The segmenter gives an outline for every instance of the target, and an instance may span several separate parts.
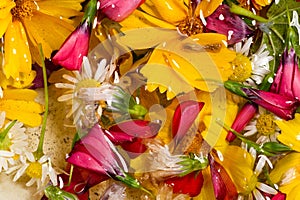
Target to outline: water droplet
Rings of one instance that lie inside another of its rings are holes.
[[[12,42],[15,42],[13,41],[15,40],[13,36],[11,39]]]
[[[223,15],[221,13],[219,16],[219,20],[224,20],[225,19]]]
[[[111,7],[114,8],[115,8],[115,4],[112,4]]]
[[[273,83],[273,78],[271,77],[269,77],[268,80],[269,83]]]
[[[17,50],[14,48],[13,47],[12,52],[13,54],[17,54]]]

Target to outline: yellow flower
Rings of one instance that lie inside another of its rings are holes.
[[[300,153],[291,153],[287,155],[280,160],[276,164],[273,170],[271,171],[270,176],[271,181],[279,186],[279,190],[283,193],[287,194],[287,200],[298,199],[299,199],[300,195],[299,193],[300,185]]]
[[[281,130],[281,134],[277,136],[277,139],[284,144],[290,147],[294,150],[300,152],[300,114],[296,113],[295,118],[292,120],[287,121],[281,120],[276,120],[275,122],[277,125]]]
[[[232,73],[232,68],[230,62],[234,60],[236,53],[226,48],[226,43],[227,39],[225,35],[213,33],[203,33],[203,18],[211,14],[219,5],[222,1],[217,0],[207,1],[201,1],[195,13],[202,13],[201,17],[197,16],[191,18],[188,14],[188,9],[183,1],[170,0],[166,1],[154,0],[148,0],[140,8],[144,11],[137,10],[125,20],[121,22],[122,27],[121,29],[126,35],[120,38],[120,42],[134,48],[143,48],[156,47],[151,54],[150,58],[145,66],[141,69],[141,73],[148,78],[147,90],[152,91],[159,86],[161,92],[167,91],[167,96],[169,100],[179,93],[191,91],[192,87],[205,91],[211,91],[216,88],[208,85],[203,81],[203,77],[216,81],[225,81]],[[186,44],[183,50],[181,45],[176,46],[177,41],[181,41],[181,44]],[[158,27],[163,28],[149,31],[148,27]],[[167,66],[166,68],[158,70],[152,68],[154,67]],[[138,37],[132,33],[133,29],[137,30]],[[191,30],[185,30],[191,25]],[[168,75],[173,80],[167,80]],[[188,39],[182,35],[190,36]],[[213,70],[217,67],[216,74]],[[194,56],[197,59],[190,59]],[[193,25],[190,24],[193,19]],[[157,44],[165,44],[160,46]]]
[[[28,81],[28,75],[32,76],[31,71],[31,64],[35,62],[41,65],[41,61],[38,48],[38,44],[42,45],[44,54],[46,58],[50,58],[52,51],[58,49],[67,37],[74,29],[72,22],[69,18],[71,17],[80,15],[81,6],[80,3],[84,0],[69,0],[57,2],[56,0],[19,0],[11,1],[7,0],[0,4],[0,37],[2,37],[4,32],[4,52],[3,65],[2,69],[7,79],[11,78],[22,83],[24,79]]]
[[[24,123],[26,125],[33,127],[38,126],[41,124],[42,120],[41,114],[44,110],[43,106],[33,100],[37,97],[37,93],[35,91],[27,89],[8,89],[3,91],[3,98],[0,98],[0,111],[5,111],[6,115],[6,118],[12,120],[17,120]]]

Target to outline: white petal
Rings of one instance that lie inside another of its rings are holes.
[[[98,68],[97,69],[95,73],[94,78],[96,81],[103,82],[105,78],[105,75],[107,72],[106,68],[105,70],[106,64],[106,59],[102,59],[97,65]]]
[[[257,188],[262,191],[268,194],[276,195],[278,193],[277,190],[276,190],[270,186],[263,183],[258,182],[256,185]]]
[[[29,187],[33,185],[36,181],[36,178],[31,178],[26,184],[27,187]]]
[[[61,102],[71,100],[73,98],[73,94],[66,94],[64,95],[63,95],[59,97],[58,98],[57,100]]]
[[[22,176],[29,165],[30,164],[26,164],[22,166],[17,172],[13,179],[14,183],[16,181]]]
[[[265,199],[261,193],[256,189],[253,191],[253,194],[256,200],[265,200]]]
[[[67,80],[75,84],[76,83],[78,83],[78,80],[72,76],[66,74],[65,73],[62,77]]]

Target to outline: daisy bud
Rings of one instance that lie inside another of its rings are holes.
[[[201,110],[203,108],[204,104],[203,102],[198,102],[190,100],[191,101],[186,101],[178,105],[173,116],[172,127],[172,133],[175,140],[175,144],[177,145],[187,132],[194,122],[196,118]]]
[[[271,86],[270,91],[286,96],[291,98],[300,99],[300,73],[298,63],[298,59],[294,49],[292,47],[290,50],[286,49],[285,50],[282,57],[281,61],[272,85]]]
[[[109,19],[116,21],[121,21],[125,19],[127,17],[138,7],[143,3],[146,1],[144,0],[99,0],[100,4],[100,8],[101,12],[105,14]]]
[[[65,41],[58,51],[52,59],[53,63],[57,65],[60,65],[69,70],[80,70],[84,56],[88,54],[90,36],[93,23],[96,14],[97,8],[97,0],[90,0],[81,23],[71,34]]]
[[[237,115],[231,127],[231,128],[237,132],[238,132],[242,131],[254,116],[256,113],[258,109],[258,106],[249,102],[247,102],[242,108]],[[226,140],[230,142],[231,142],[237,137],[230,131],[229,131],[226,137]]]
[[[233,44],[239,42],[243,39],[252,35],[254,33],[253,32],[247,25],[239,16],[234,14],[230,12],[230,8],[226,5],[220,5],[215,12],[205,19],[207,23],[206,28],[215,31],[218,33],[226,35],[228,38],[228,44]]]

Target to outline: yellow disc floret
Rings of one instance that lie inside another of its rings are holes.
[[[34,178],[41,178],[42,176],[42,167],[41,163],[40,163],[36,161],[37,162],[34,162],[30,163],[26,170],[26,173],[29,177]]]
[[[32,17],[32,13],[37,7],[33,0],[16,0],[15,3],[16,3],[16,7],[14,7],[11,11],[12,14],[15,20],[16,18],[17,20],[21,19],[25,17]]]
[[[249,58],[241,54],[237,54],[237,55],[233,62],[232,63],[233,69],[233,73],[229,78],[229,79],[234,81],[243,82],[251,76],[252,70],[251,62],[250,62]]]
[[[257,124],[256,125],[257,131],[259,134],[268,135],[274,134],[276,129],[276,124],[274,123],[274,119],[272,114],[261,114],[257,120]]]

